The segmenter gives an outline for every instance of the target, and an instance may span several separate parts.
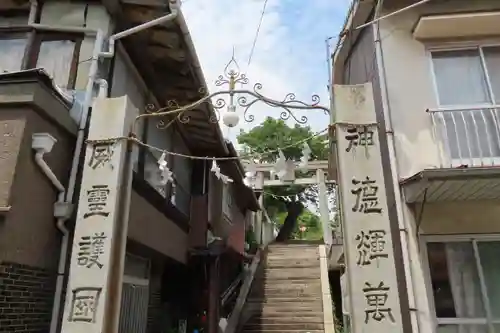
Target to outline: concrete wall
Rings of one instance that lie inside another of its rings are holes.
[[[473,2],[461,0],[450,2],[424,5],[381,21],[381,36],[389,97],[388,99],[395,137],[398,173],[400,179],[408,177],[424,169],[439,167],[441,143],[432,136],[431,118],[425,109],[438,107],[433,82],[431,64],[428,46],[447,45],[449,41],[426,43],[413,39],[412,31],[420,16],[432,14],[500,9],[500,3],[487,0]],[[498,202],[492,201],[483,202],[447,203],[426,204],[420,225],[422,233],[442,233],[440,234],[479,232],[499,232],[500,222],[494,217],[500,206]],[[466,41],[468,45],[481,43],[481,38],[476,41]],[[489,41],[500,44],[500,38]],[[394,10],[394,8],[387,8],[386,13]]]
[[[430,55],[428,51],[429,46],[444,45],[450,41],[436,42],[426,44],[413,38],[412,31],[418,21],[419,17],[423,15],[470,11],[478,11],[492,9],[500,9],[500,2],[486,0],[470,1],[456,0],[452,2],[424,5],[381,21],[380,26],[383,52],[385,63],[387,82],[389,93],[389,102],[397,146],[398,169],[400,178],[406,178],[426,168],[432,168],[439,167],[440,161],[438,153],[441,148],[437,140],[432,136],[430,115],[424,111],[429,108],[434,108],[438,106],[433,82]],[[385,12],[390,12],[394,8],[388,8]],[[500,44],[500,37],[495,41]]]
[[[0,331],[11,332],[21,329],[25,332],[45,332],[49,329],[61,236],[56,227],[53,212],[53,204],[57,201],[58,192],[34,162],[34,152],[31,147],[33,133],[48,133],[58,140],[51,153],[46,154],[45,159],[58,179],[65,185],[67,184],[74,145],[76,127],[64,127],[61,123],[72,124],[67,107],[60,102],[46,85],[34,79],[30,83],[26,78],[23,83],[0,83],[0,181],[0,205],[12,206],[8,212],[0,213],[4,216],[0,224],[0,285],[3,293],[0,299]]]

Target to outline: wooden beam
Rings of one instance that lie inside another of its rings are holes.
[[[308,178],[300,178],[293,181],[289,181],[273,180],[265,180],[264,182],[264,186],[278,186],[299,185],[313,185],[318,183],[317,178],[318,177],[312,177]],[[330,184],[334,184],[337,182],[333,181],[325,181],[325,183]]]
[[[126,5],[144,6],[147,7],[164,8],[168,8],[168,5],[162,0],[121,0],[122,3]]]
[[[306,167],[301,169],[302,170],[312,170],[321,169],[328,170],[328,160],[321,160],[319,161],[309,161]],[[273,170],[274,166],[273,164],[263,163],[261,164],[257,164],[255,168],[256,172],[269,172]]]

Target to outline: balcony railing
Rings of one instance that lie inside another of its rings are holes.
[[[436,109],[427,111],[431,116],[432,125],[434,137],[441,146],[439,155],[442,168],[466,166],[473,167],[500,166],[500,105],[492,105],[490,106],[482,106],[463,108]]]

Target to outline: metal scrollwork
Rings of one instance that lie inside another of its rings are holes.
[[[294,112],[298,110],[322,110],[325,114],[329,114],[329,109],[323,106],[319,105],[320,101],[319,95],[312,95],[311,102],[297,101],[295,93],[289,93],[281,100],[275,100],[267,97],[262,94],[263,85],[259,83],[254,84],[253,90],[243,89],[244,88],[236,89],[238,83],[242,87],[250,82],[246,75],[242,73],[236,60],[233,51],[233,56],[224,69],[223,74],[218,76],[218,79],[214,82],[216,86],[228,85],[229,89],[209,94],[205,87],[200,88],[197,92],[201,95],[199,99],[187,105],[181,106],[174,100],[168,101],[164,107],[158,109],[153,103],[146,106],[146,113],[138,117],[161,117],[155,126],[160,129],[167,128],[172,122],[176,120],[184,124],[190,123],[191,118],[188,111],[197,111],[201,105],[206,103],[210,104],[214,112],[209,116],[209,121],[213,123],[219,122],[220,118],[220,110],[230,107],[234,109],[235,105],[243,108],[243,117],[246,122],[254,122],[255,116],[249,112],[250,108],[259,102],[261,102],[273,108],[281,108],[280,119],[285,120],[292,119],[300,124],[306,124],[309,119],[305,116],[297,116]],[[229,102],[228,102],[223,96],[229,96]]]
[[[251,95],[256,99],[249,100],[246,96],[239,96],[237,99],[237,104],[244,109],[244,118],[246,122],[253,122],[255,118],[254,114],[249,114],[249,109],[258,102],[262,102],[272,107],[277,107],[283,109],[280,114],[280,119],[285,120],[292,118],[298,123],[303,124],[307,124],[308,118],[304,116],[297,117],[292,110],[298,110],[321,109],[327,114],[329,113],[328,109],[321,106],[319,106],[320,99],[319,95],[313,95],[311,99],[311,103],[307,103],[302,101],[296,100],[296,95],[293,93],[286,94],[283,100],[279,101],[265,97],[261,92],[263,85],[257,82],[254,86],[253,92],[245,92]]]

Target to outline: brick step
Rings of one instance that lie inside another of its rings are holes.
[[[279,324],[245,324],[243,328],[244,331],[250,330],[271,331],[277,331],[282,332],[286,330],[323,330],[325,324],[321,323],[283,323]]]

